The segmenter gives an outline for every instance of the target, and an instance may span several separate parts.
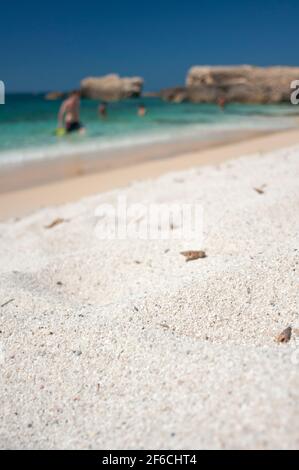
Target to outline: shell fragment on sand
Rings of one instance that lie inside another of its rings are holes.
[[[66,219],[61,218],[57,218],[55,219],[49,224],[45,226],[46,229],[50,229],[66,221],[64,220]]]
[[[186,260],[186,262],[199,259],[201,258],[205,258],[206,257],[206,253],[204,251],[200,250],[191,250],[187,251],[184,251],[180,253],[181,255],[185,256]]]
[[[290,341],[292,334],[292,328],[290,327],[288,327],[279,334],[277,338],[277,342],[282,343],[286,343]]]
[[[252,188],[259,194],[264,194],[264,190],[260,188]]]

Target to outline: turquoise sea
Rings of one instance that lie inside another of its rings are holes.
[[[101,151],[154,142],[166,142],[184,138],[201,140],[230,131],[239,130],[267,130],[294,127],[299,116],[299,107],[287,104],[279,105],[252,105],[230,104],[223,111],[215,104],[197,104],[185,103],[179,104],[167,103],[157,98],[134,99],[108,104],[108,117],[104,120],[100,119],[97,113],[98,101],[82,100],[81,105],[82,123],[86,126],[87,132],[85,136],[71,135],[56,138],[54,131],[57,125],[57,114],[61,101],[46,101],[43,95],[21,94],[6,95],[6,104],[0,106],[0,165],[36,159],[44,159],[84,152],[97,151],[100,159]],[[137,107],[140,102],[144,102],[148,111],[144,119],[137,116]]]

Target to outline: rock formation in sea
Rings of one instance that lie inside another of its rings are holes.
[[[142,95],[143,97],[147,97],[152,98],[160,97],[160,92],[156,91],[146,91],[148,92],[143,92]]]
[[[82,97],[93,99],[96,99],[108,101],[116,101],[127,98],[139,97],[141,94],[144,81],[141,77],[123,77],[123,78],[116,74],[111,74],[101,77],[90,77],[86,78],[81,81],[81,89]]]
[[[299,80],[299,67],[259,67],[245,65],[241,66],[194,66],[189,71],[186,80],[186,86],[188,99],[193,102],[215,102],[219,99],[223,99],[228,102],[259,103],[270,103],[289,102],[292,90],[290,86],[292,81]]]
[[[188,97],[187,96],[187,89],[184,87],[173,87],[171,88],[162,89],[159,95],[163,100],[172,102],[179,103],[186,101],[187,101]]]
[[[64,98],[66,95],[66,93],[57,91],[53,91],[46,94],[44,98],[47,100],[52,101]]]

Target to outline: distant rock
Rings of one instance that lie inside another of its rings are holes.
[[[186,101],[188,97],[187,95],[187,91],[185,87],[174,87],[170,88],[162,89],[159,94],[162,99],[166,101],[172,101],[170,102],[180,103]]]
[[[141,77],[126,77],[122,78],[115,74],[112,74],[101,77],[92,77],[86,78],[81,81],[81,89],[82,97],[93,99],[96,99],[108,101],[116,101],[127,98],[139,97],[141,94],[144,81]]]
[[[246,65],[241,66],[195,66],[190,69],[187,76],[186,84],[188,99],[193,102],[216,102],[220,98],[228,102],[259,103],[270,103],[289,102],[291,92],[290,85],[293,80],[299,80],[299,67],[257,67]]]
[[[66,95],[66,93],[57,91],[53,91],[46,94],[44,98],[46,99],[44,100],[51,100],[49,101],[61,99],[65,97]]]
[[[150,92],[143,92],[142,95],[144,97],[160,97],[160,92],[152,92],[148,91]]]

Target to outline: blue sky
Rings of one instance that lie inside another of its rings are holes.
[[[162,87],[183,84],[189,67],[196,64],[236,64],[247,63],[259,65],[299,65],[298,33],[299,29],[299,0],[227,0],[143,1],[127,0],[71,2],[52,0],[48,2],[28,0],[23,2],[6,2],[2,8],[0,33],[1,55],[0,80],[4,81],[8,91],[40,91],[56,89],[61,90],[77,87],[83,77],[114,72],[124,75],[140,75],[144,77],[146,90],[156,90]]]

